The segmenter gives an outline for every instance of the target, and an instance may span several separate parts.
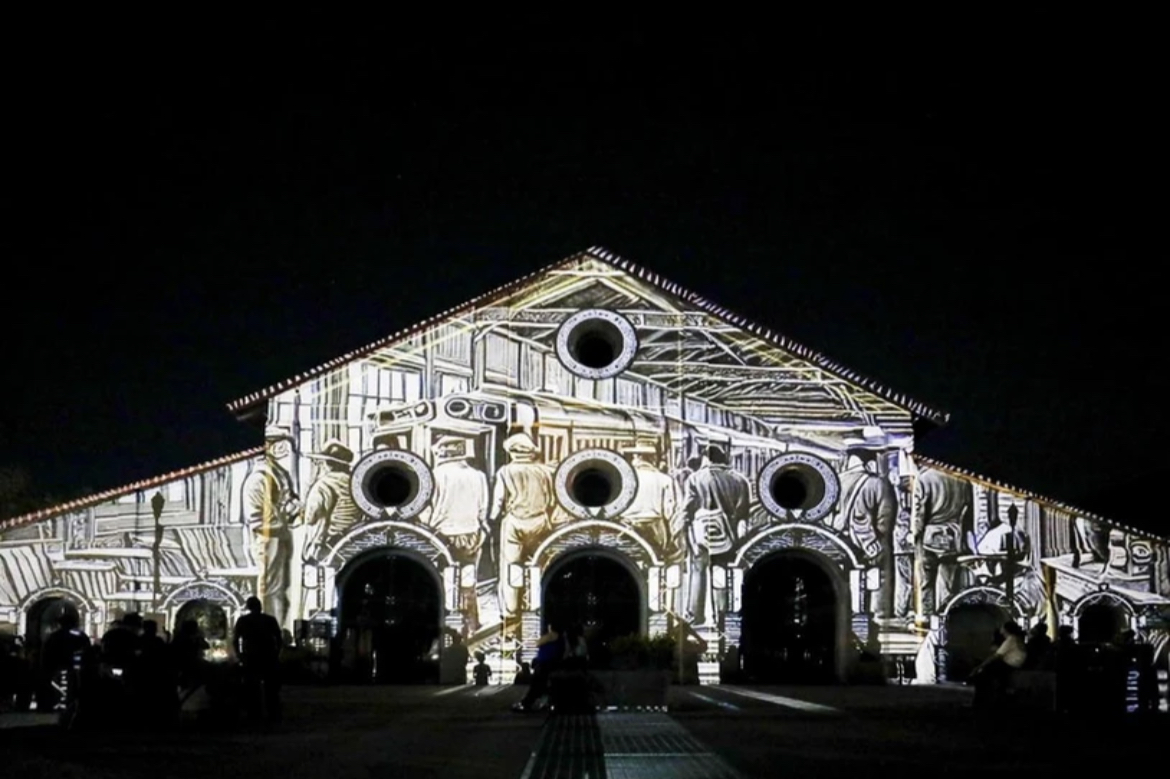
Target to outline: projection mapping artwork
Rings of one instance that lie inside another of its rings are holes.
[[[294,636],[320,652],[340,679],[437,682],[451,677],[442,660],[455,644],[486,653],[505,681],[550,620],[578,622],[598,648],[628,633],[680,632],[694,649],[703,682],[741,668],[760,680],[849,680],[864,653],[912,659],[920,682],[956,676],[982,657],[997,621],[1075,626],[1085,640],[1111,640],[1128,628],[1153,645],[1165,666],[1170,622],[1170,543],[915,455],[915,426],[944,423],[946,417],[599,250],[591,250],[305,375],[230,404],[241,420],[263,422],[257,449],[0,525],[0,627],[40,642],[61,609],[76,609],[88,633],[99,634],[123,611],[153,615],[169,630],[192,618],[222,655],[231,623],[254,593]]]

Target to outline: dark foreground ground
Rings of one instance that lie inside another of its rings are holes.
[[[971,709],[967,690],[938,687],[738,687],[682,687],[671,689],[669,713],[602,713],[593,717],[555,718],[509,711],[522,688],[350,687],[292,687],[285,689],[286,715],[280,726],[239,726],[222,733],[188,729],[166,734],[88,735],[62,732],[35,715],[0,714],[0,774],[15,779],[91,777],[187,777],[234,776],[341,779],[375,777],[493,777],[523,779],[550,777],[797,777],[862,779],[887,771],[970,777],[1031,776],[1056,771],[1144,771],[1166,763],[1170,716],[1089,721],[1050,714],[985,714]]]

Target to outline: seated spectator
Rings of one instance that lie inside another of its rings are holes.
[[[1024,642],[1025,634],[1023,630],[1017,623],[1009,621],[1003,627],[1004,639],[994,653],[976,667],[970,677],[976,688],[976,704],[990,703],[998,698],[1006,688],[1012,672],[1023,667],[1027,658],[1027,654]]]

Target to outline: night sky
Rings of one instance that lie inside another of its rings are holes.
[[[260,433],[235,421],[224,405],[591,245],[600,245],[919,400],[953,413],[952,423],[920,441],[922,452],[1038,492],[1069,501],[1166,465],[1170,430],[1161,403],[1164,242],[1148,238],[1161,219],[1164,128],[1153,56],[1141,45],[1107,51],[1075,45],[966,56],[777,57],[775,43],[761,38],[694,38],[668,47],[639,34],[611,31],[536,45],[467,36],[410,44],[399,34],[375,42],[250,35],[191,43],[56,33],[23,42],[38,54],[6,77],[6,220],[2,298],[5,368],[0,415],[0,464],[25,467],[43,491],[102,490],[254,446]]]

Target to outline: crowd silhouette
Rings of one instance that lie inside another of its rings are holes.
[[[158,624],[135,613],[124,614],[96,642],[81,630],[73,613],[65,612],[38,652],[30,656],[21,642],[12,642],[2,654],[0,695],[18,711],[56,712],[66,728],[82,730],[129,728],[154,730],[176,726],[184,718],[207,724],[229,724],[242,717],[255,722],[281,720],[280,656],[287,643],[274,617],[264,613],[258,599],[250,598],[232,633],[231,652],[219,663],[208,656],[212,647],[195,619],[181,622],[173,637],[160,632]]]
[[[976,689],[975,705],[984,708],[999,708],[1010,706],[1021,690],[1039,687],[1050,690],[1052,707],[1057,711],[1069,713],[1146,713],[1159,711],[1159,692],[1153,644],[1139,642],[1134,630],[1126,630],[1108,642],[1077,642],[1072,626],[1059,626],[1055,643],[1049,638],[1047,624],[1039,621],[1027,634],[1015,621],[1008,621],[992,637],[990,655],[972,671],[969,681]]]

